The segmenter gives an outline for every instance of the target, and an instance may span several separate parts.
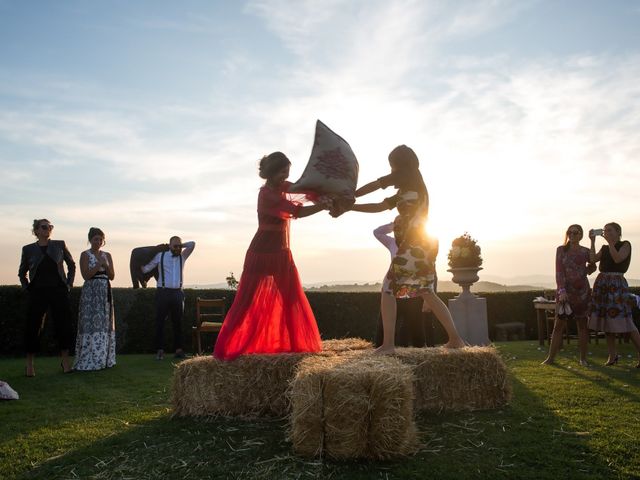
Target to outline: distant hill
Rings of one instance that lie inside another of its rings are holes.
[[[379,292],[381,288],[381,283],[365,283],[361,284],[355,283],[353,284],[339,284],[316,286],[306,288],[307,291],[326,292]],[[523,291],[540,290],[542,287],[527,285],[505,285],[497,283],[485,281],[479,281],[471,287],[472,292],[510,292]],[[438,291],[443,292],[460,292],[461,288],[456,284],[450,281],[438,281]]]
[[[544,282],[541,275],[538,281],[508,284],[481,280],[472,286],[471,291],[476,292],[512,292],[538,290],[551,290],[555,289],[555,282],[549,280],[550,277],[544,277]],[[329,292],[379,292],[381,288],[381,283],[355,283],[317,284],[305,285],[304,289],[308,291]],[[443,292],[460,292],[462,288],[450,281],[443,280],[438,282],[438,291]],[[188,285],[185,288],[202,289],[228,289],[227,283],[216,283],[214,284]],[[628,279],[629,286],[634,287],[640,287],[640,280],[636,279]],[[596,273],[589,277],[591,285],[595,279]]]

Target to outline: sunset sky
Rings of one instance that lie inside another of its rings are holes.
[[[360,185],[388,173],[387,154],[397,144],[407,144],[417,152],[431,199],[430,229],[440,238],[439,275],[449,281],[445,256],[452,238],[467,231],[480,242],[485,260],[481,280],[507,280],[526,275],[553,275],[555,250],[570,223],[580,223],[586,230],[614,220],[623,226],[623,237],[640,246],[640,0],[507,1],[273,0],[247,1],[44,1],[0,0],[0,284],[16,284],[21,245],[32,242],[31,220],[46,216],[55,226],[52,238],[65,240],[76,259],[88,247],[86,235],[91,225],[103,228],[116,268],[115,286],[129,286],[128,257],[133,247],[165,242],[174,234],[198,244],[184,271],[186,284],[220,284],[232,270],[239,279],[246,249],[256,229],[257,163],[262,155],[281,149],[292,159],[291,181],[298,179],[309,158],[317,118],[349,141],[360,162]],[[370,232],[395,217],[391,211],[374,215],[351,212],[335,220],[324,213],[292,222],[292,251],[304,283],[380,281],[386,270],[389,255]],[[640,278],[640,256],[633,257],[627,278]],[[362,198],[374,202],[392,194],[390,189]]]

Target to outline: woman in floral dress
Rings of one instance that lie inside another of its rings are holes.
[[[78,331],[76,341],[76,354],[73,369],[81,371],[98,370],[111,367],[116,364],[115,349],[115,322],[113,301],[111,291],[110,281],[114,279],[114,269],[112,257],[109,253],[101,250],[105,240],[104,232],[100,228],[92,227],[87,235],[92,248],[82,252],[80,259],[80,269],[85,282],[82,289],[79,308],[78,325]]]
[[[435,268],[435,260],[438,248],[437,242],[427,236],[425,229],[429,205],[428,193],[419,170],[419,161],[413,150],[404,144],[393,149],[389,155],[391,173],[365,185],[356,191],[356,197],[393,185],[398,190],[396,194],[379,203],[355,204],[351,209],[358,212],[374,213],[397,208],[398,214],[394,221],[394,236],[399,250],[394,256],[383,284],[381,299],[381,308],[384,332],[382,345],[375,351],[379,353],[393,353],[395,348],[395,328],[397,312],[396,298],[411,298],[422,295],[424,301],[433,312],[447,332],[449,339],[444,347],[451,348],[459,348],[464,346],[464,341],[459,335],[454,324],[449,310],[434,292]]]
[[[587,366],[588,332],[586,324],[591,292],[587,275],[595,271],[595,264],[590,262],[589,249],[580,245],[580,241],[583,237],[583,230],[580,225],[572,224],[566,231],[564,245],[559,246],[556,251],[556,262],[555,266],[557,287],[556,300],[559,305],[568,304],[576,321],[577,326],[580,358],[579,363],[583,366]],[[556,316],[548,357],[541,364],[553,364],[557,353],[562,344],[563,329],[567,328],[567,317]]]
[[[619,224],[613,222],[605,225],[603,232],[605,243],[596,254],[595,241],[596,234],[594,230],[589,231],[589,237],[591,241],[590,252],[590,261],[599,263],[599,273],[594,284],[589,311],[588,328],[592,330],[605,332],[608,350],[607,366],[615,365],[619,359],[616,348],[615,336],[619,333],[629,333],[632,341],[637,350],[639,359],[636,368],[640,368],[640,334],[633,321],[632,314],[632,308],[635,303],[635,297],[631,296],[624,274],[628,269],[631,259],[631,242],[621,240],[622,230]]]

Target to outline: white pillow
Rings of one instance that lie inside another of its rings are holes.
[[[314,194],[311,199],[324,203],[328,201],[333,203],[334,207],[340,210],[347,208],[355,202],[355,192],[357,184],[359,167],[356,157],[348,143],[319,120],[317,119],[314,143],[308,163],[300,179],[289,187],[290,192],[301,192]]]

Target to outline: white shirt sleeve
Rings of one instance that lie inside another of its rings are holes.
[[[195,242],[193,241],[183,242],[184,249],[182,252],[182,257],[184,262],[189,257],[195,248]]]
[[[157,266],[160,262],[160,259],[161,253],[157,253],[151,261],[147,264],[142,267],[142,272],[147,273]]]
[[[394,237],[390,235],[393,231],[394,223],[390,223],[377,227],[373,232],[375,238],[381,243],[394,255],[397,250]]]

